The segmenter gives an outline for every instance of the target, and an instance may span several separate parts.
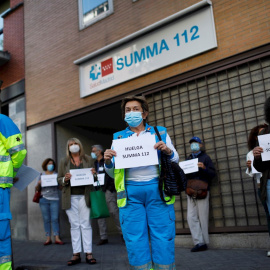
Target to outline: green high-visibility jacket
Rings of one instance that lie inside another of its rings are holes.
[[[25,148],[24,144],[22,140],[22,136],[18,128],[10,118],[0,113],[0,188],[9,188],[13,186],[13,179],[16,175],[23,162],[27,152]]]

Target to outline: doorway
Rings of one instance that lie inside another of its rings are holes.
[[[87,155],[91,154],[91,146],[98,144],[103,146],[104,150],[111,147],[113,135],[116,132],[125,129],[126,125],[122,119],[121,110],[121,102],[117,102],[79,115],[60,121],[55,124],[56,148],[56,156],[57,164],[59,164],[61,159],[66,156],[66,144],[69,138],[78,138],[83,145],[84,151]],[[60,211],[60,225],[61,237],[66,238],[64,239],[70,238],[70,227],[66,213],[64,211]],[[115,234],[117,231],[112,218],[107,218],[107,226],[108,234]],[[96,220],[92,220],[93,235],[93,239],[98,238],[99,234],[98,228]]]

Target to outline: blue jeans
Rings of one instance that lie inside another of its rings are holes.
[[[46,236],[51,236],[51,223],[52,225],[53,231],[53,235],[56,236],[60,235],[59,234],[59,220],[58,222],[59,214],[59,200],[49,200],[43,197],[40,200],[39,204],[41,209],[42,214],[44,223],[44,227]]]
[[[269,213],[268,207],[266,201],[262,201],[261,198],[261,191],[259,187],[258,190],[258,195],[264,208],[266,215],[268,227],[269,237],[270,235],[270,211]],[[269,196],[268,193],[267,196]]]
[[[175,220],[174,205],[168,205],[161,200],[158,188],[158,180],[152,180],[148,182],[140,182],[126,181],[127,203],[125,207],[119,209],[120,213],[120,222],[128,254],[129,262],[132,270],[141,269],[168,269],[172,270],[175,269],[174,256],[175,248],[174,244],[175,234]],[[151,251],[149,244],[149,237],[150,235],[151,247]]]
[[[268,179],[267,184],[267,198],[266,202],[268,209],[270,215],[270,179]]]
[[[10,221],[12,217],[10,211],[10,188],[0,188],[0,270],[2,266],[4,268],[6,268],[2,265],[7,264],[5,265],[10,264],[11,260],[11,256],[12,252],[11,247],[11,238],[10,225]]]

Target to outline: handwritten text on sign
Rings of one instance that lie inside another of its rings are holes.
[[[50,175],[41,175],[41,186],[43,187],[52,186],[56,186],[58,185],[57,180],[57,174],[52,174]]]
[[[198,170],[198,158],[194,159],[188,160],[180,162],[179,161],[179,166],[183,169],[185,174],[194,173],[192,172],[197,172]]]
[[[94,179],[90,168],[85,168],[87,169],[80,169],[70,170],[70,174],[72,175],[70,180],[71,186],[78,186],[87,185],[91,185],[94,183]]]
[[[124,139],[113,140],[113,149],[116,151],[117,155],[115,158],[115,169],[126,168],[132,168],[141,166],[158,165],[158,159],[157,150],[153,148],[156,143],[155,136],[151,135],[152,136],[144,136],[143,139],[139,136],[140,137],[131,137]]]
[[[270,134],[265,134],[267,135],[262,135],[258,136],[259,146],[263,148],[263,153],[261,154],[262,160],[263,161],[265,161],[270,160]]]

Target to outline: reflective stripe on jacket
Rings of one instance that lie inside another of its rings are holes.
[[[126,207],[127,197],[125,186],[125,169],[114,169],[115,189],[116,187],[117,195],[117,204],[119,208]],[[135,132],[131,131],[129,127],[128,128],[119,132],[115,133],[114,132],[113,138],[114,140],[127,138],[133,135],[134,133]],[[162,141],[166,143],[167,130],[165,127],[157,126],[157,127],[162,139]],[[151,134],[155,134],[156,135],[155,132],[154,127],[150,126],[147,123],[145,129],[147,132],[151,132]],[[175,201],[175,196],[172,196],[171,200],[166,204],[173,204]],[[159,140],[157,136],[156,137],[155,135],[156,141],[157,142],[159,142]],[[165,197],[165,200],[169,200],[171,198],[169,197]],[[158,151],[158,155],[160,156],[160,151]]]
[[[22,136],[18,128],[10,118],[0,113],[0,187],[4,188],[13,186],[13,179],[16,175],[23,162],[27,152],[24,145],[22,141]]]

